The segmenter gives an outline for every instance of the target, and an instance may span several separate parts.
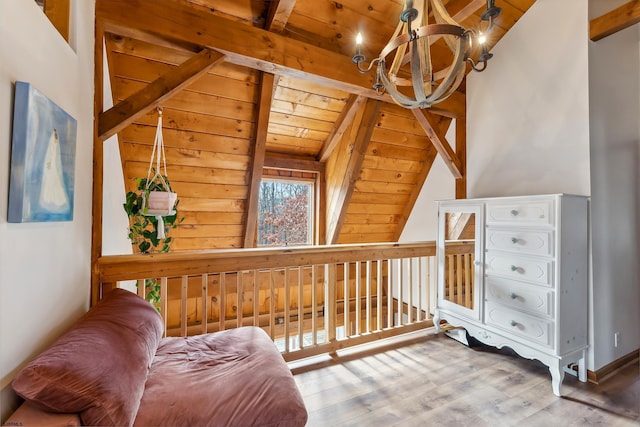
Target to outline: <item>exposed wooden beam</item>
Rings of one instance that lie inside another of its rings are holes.
[[[294,156],[281,154],[282,153],[266,153],[264,164],[264,167],[268,168],[300,171],[307,172],[324,172],[325,168],[325,164],[312,158],[302,158]]]
[[[354,66],[349,56],[327,50],[271,32],[217,16],[202,9],[192,8],[180,2],[147,0],[96,0],[96,18],[107,22],[115,34],[117,27],[127,27],[136,31],[140,37],[150,33],[178,44],[196,45],[223,53],[227,62],[279,75],[292,77],[313,82],[377,100],[393,102],[388,94],[380,95],[372,88],[375,80],[375,73],[365,74],[354,72]],[[447,100],[433,107],[431,111],[436,114],[456,116],[460,113],[447,111],[448,104]],[[450,102],[455,102],[455,95]]]
[[[103,24],[105,33],[108,33],[114,36],[142,41],[156,46],[188,52],[197,53],[201,51],[203,48],[192,43],[177,41],[158,36],[150,32],[134,28],[129,27],[120,23],[105,19],[99,19]]]
[[[476,13],[476,11],[487,4],[486,0],[454,0],[447,3],[446,7],[453,20],[459,23],[464,21]],[[432,45],[443,37],[441,35],[429,36],[429,43]]]
[[[640,22],[640,0],[632,0],[609,12],[601,16],[590,21],[590,40],[597,41]]]
[[[91,254],[91,285],[90,302],[92,306],[98,302],[100,298],[100,280],[98,275],[97,264],[98,259],[102,256],[102,232],[103,196],[103,175],[104,165],[103,140],[98,137],[98,122],[94,119],[93,128],[93,156],[92,211]],[[96,23],[94,41],[94,80],[95,84],[94,93],[94,118],[103,110],[104,93],[103,81],[104,73],[104,31],[101,23]]]
[[[257,222],[258,216],[258,205],[259,191],[265,159],[266,147],[266,140],[270,113],[273,96],[274,82],[274,75],[267,73],[261,73],[260,97],[257,107],[257,118],[255,142],[253,146],[252,157],[252,162],[249,180],[249,191],[247,205],[245,212],[244,248],[255,247],[256,243]]]
[[[296,0],[273,0],[270,5],[265,27],[265,30],[280,33],[283,31],[288,21],[290,15],[295,5]]]
[[[327,235],[326,244],[333,244],[337,243],[355,185],[361,170],[362,164],[379,114],[380,102],[368,99],[364,106],[364,110],[361,121],[357,127],[357,133],[353,142],[350,146],[349,159],[339,187],[336,189],[337,193],[334,199],[336,200],[333,205],[332,212],[328,213]]]
[[[319,161],[324,162],[328,159],[339,142],[346,130],[352,122],[355,115],[362,105],[366,100],[366,98],[362,96],[351,95],[347,101],[345,107],[340,114],[336,122],[330,132],[317,157]]]
[[[459,160],[460,160],[462,177],[456,179],[455,186],[455,195],[456,199],[467,199],[467,163],[466,159],[467,155],[466,144],[467,139],[466,136],[466,118],[458,118],[456,121],[456,153]]]
[[[98,118],[99,136],[102,140],[109,138],[144,114],[188,85],[205,73],[213,66],[224,60],[224,56],[220,53],[208,50],[204,50],[158,78],[147,86],[111,108],[105,112],[101,113]]]
[[[262,172],[265,164],[266,146],[266,140],[268,131],[269,119],[275,86],[276,79],[274,75],[269,73],[260,73],[260,86],[261,90],[257,108],[257,118],[255,142],[252,148],[251,161],[251,166],[249,180],[249,190],[247,206],[245,213],[244,248],[255,247],[256,241],[258,210],[259,189],[262,178]]]
[[[460,178],[463,176],[462,171],[462,166],[460,160],[447,141],[445,135],[439,128],[437,119],[433,117],[433,115],[426,110],[416,109],[412,109],[413,114],[431,140],[434,146],[455,178]]]

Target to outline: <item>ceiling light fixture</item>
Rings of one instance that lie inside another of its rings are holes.
[[[486,10],[480,19],[488,23],[484,30],[466,29],[457,23],[449,14],[441,0],[407,0],[398,25],[393,35],[378,57],[365,66],[366,58],[361,52],[362,36],[359,32],[356,41],[356,52],[352,59],[361,73],[368,73],[377,63],[376,80],[373,88],[380,93],[386,91],[400,105],[406,108],[427,108],[446,99],[458,88],[466,73],[466,63],[470,64],[473,70],[480,72],[486,69],[487,62],[493,55],[489,53],[486,44],[486,34],[493,26],[494,20],[501,12],[501,8],[495,6],[495,0],[487,0]],[[451,64],[439,70],[434,70],[431,55],[431,46],[441,37],[453,55]],[[482,45],[482,51],[476,62],[470,56],[474,43]],[[429,24],[429,5],[435,22]],[[387,57],[391,58],[391,65],[387,71]],[[391,57],[394,51],[396,56]]]

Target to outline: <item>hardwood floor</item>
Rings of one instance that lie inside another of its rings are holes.
[[[515,426],[640,426],[640,377],[638,363],[630,364],[600,385],[579,382],[575,377],[566,374],[563,386],[563,398],[552,395],[549,370],[539,362],[520,358],[507,349],[497,350],[483,346],[469,348],[441,334],[418,338],[380,350],[340,357],[338,361],[330,361],[307,367],[293,367],[294,377],[305,401],[309,414],[308,426]]]

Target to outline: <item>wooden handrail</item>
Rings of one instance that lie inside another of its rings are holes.
[[[258,326],[268,332],[287,360],[292,360],[323,352],[332,351],[432,326],[429,310],[435,276],[434,272],[436,247],[434,241],[402,244],[398,243],[217,250],[143,255],[99,256],[93,272],[98,279],[97,295],[104,295],[111,289],[137,280],[137,294],[144,298],[147,287],[147,278],[160,286],[160,300],[155,302],[163,318],[166,335],[186,336],[244,326]]]
[[[100,282],[108,283],[140,277],[169,277],[210,273],[260,269],[290,267],[360,261],[365,260],[435,256],[435,242],[378,244],[336,245],[300,247],[222,250],[196,251],[156,254],[103,256],[99,258],[95,267]]]

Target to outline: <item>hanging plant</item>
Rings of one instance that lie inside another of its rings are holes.
[[[162,111],[159,107],[158,123],[147,178],[138,178],[136,191],[127,192],[123,207],[129,218],[129,231],[128,236],[132,244],[142,254],[169,252],[172,239],[168,234],[171,229],[175,229],[184,218],[178,219],[178,207],[179,201],[176,193],[172,191],[166,171],[166,162],[162,134]],[[156,279],[145,279],[145,292],[147,299],[157,307],[160,301],[160,285]],[[164,175],[160,174],[161,161],[164,168]],[[156,169],[153,168],[154,157],[156,161]]]
[[[129,217],[130,221],[129,233],[128,237],[141,254],[146,254],[156,252],[168,252],[172,239],[169,235],[169,231],[176,228],[184,218],[178,219],[178,209],[179,199],[174,203],[171,215],[157,217],[144,214],[145,206],[145,195],[147,188],[151,188],[150,192],[159,187],[157,183],[148,187],[146,179],[140,177],[137,181],[137,191],[131,191],[126,194],[126,200],[123,206],[125,211]]]

